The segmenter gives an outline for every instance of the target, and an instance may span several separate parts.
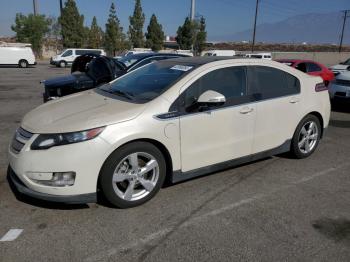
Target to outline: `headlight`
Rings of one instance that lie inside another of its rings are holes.
[[[105,127],[99,127],[101,128],[97,128],[83,131],[67,133],[57,134],[40,134],[34,141],[31,146],[32,151],[33,150],[41,150],[48,149],[55,146],[65,145],[75,143],[81,142],[85,141],[90,140],[96,137],[103,131]]]

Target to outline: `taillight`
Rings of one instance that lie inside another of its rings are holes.
[[[323,83],[318,83],[317,85],[316,83],[315,90],[316,92],[327,91],[328,91],[328,87]]]

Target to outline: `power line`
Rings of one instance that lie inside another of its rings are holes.
[[[348,16],[348,12],[350,12],[350,10],[346,10],[342,11],[344,13],[344,17],[342,29],[341,38],[339,48],[339,53],[341,52],[342,48],[344,33],[346,22]]]

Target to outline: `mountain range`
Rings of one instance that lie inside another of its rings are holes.
[[[257,26],[256,37],[256,42],[283,43],[301,43],[305,42],[315,44],[338,44],[340,41],[340,37],[343,20],[342,15],[339,11],[335,13],[327,13],[323,14],[315,13],[304,14],[291,17],[281,21],[272,23],[264,23]],[[251,41],[253,29],[220,36],[212,37],[212,41]],[[344,37],[344,44],[350,44],[350,18],[349,18],[345,28]]]

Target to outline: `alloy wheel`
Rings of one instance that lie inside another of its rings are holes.
[[[318,129],[317,125],[314,121],[310,121],[305,123],[301,129],[299,134],[298,145],[299,150],[304,154],[308,154],[309,153],[314,149],[317,144],[319,134],[318,133]]]
[[[134,201],[139,200],[145,197],[153,190],[156,185],[159,178],[159,165],[156,159],[151,155],[147,153],[143,152],[136,152],[129,155],[122,160],[117,166],[113,174],[112,180],[114,192],[122,199],[129,201]]]

